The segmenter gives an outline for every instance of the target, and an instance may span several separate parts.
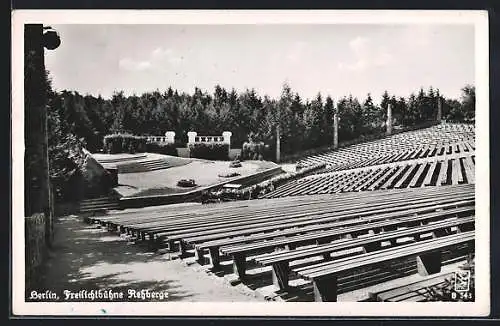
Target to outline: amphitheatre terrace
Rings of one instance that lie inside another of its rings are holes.
[[[168,205],[140,209],[109,210],[105,213],[86,214],[85,221],[144,247],[146,251],[166,250],[191,266],[195,264],[210,273],[211,277],[227,280],[226,285],[242,284],[246,288],[263,294],[267,299],[281,301],[428,301],[430,290],[438,291],[446,286],[454,270],[463,265],[474,251],[475,191],[475,134],[473,125],[442,123],[428,128],[394,134],[381,139],[349,146],[300,159],[297,165],[304,168],[322,163],[321,168],[306,176],[286,182],[253,200],[204,204]]]

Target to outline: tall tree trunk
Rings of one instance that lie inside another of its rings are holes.
[[[44,57],[43,32],[43,25],[39,24],[30,24],[25,26],[25,124],[25,215],[29,216],[35,213],[44,213],[46,218],[47,244],[50,245],[52,233],[52,219],[49,172],[48,149],[47,117],[46,106],[47,101],[46,94],[46,87]]]

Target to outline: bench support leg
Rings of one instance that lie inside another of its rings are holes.
[[[381,249],[381,244],[380,242],[376,242],[374,243],[366,244],[363,248],[365,253],[376,251]]]
[[[195,248],[195,258],[198,263],[198,264],[203,265],[205,264],[205,260],[204,253],[205,255],[204,249]]]
[[[395,230],[397,230],[397,226],[386,226],[384,227],[383,228],[383,232],[397,231]]]
[[[172,240],[168,240],[168,249],[170,252],[174,252],[175,250],[175,242]]]
[[[320,239],[316,240],[317,245],[320,245],[330,243],[330,239]]]
[[[159,245],[160,245],[158,240],[153,238],[152,237],[148,243],[148,249],[151,251],[155,252],[159,249]]]
[[[212,266],[213,269],[219,269],[220,267],[220,257],[219,248],[217,247],[210,247],[209,249],[210,259]]]
[[[440,251],[435,253],[431,253],[417,256],[417,269],[419,274],[423,276],[431,275],[432,274],[439,273],[441,269],[441,255]]]
[[[233,270],[237,277],[241,280],[245,279],[246,275],[246,256],[243,254],[235,254],[233,257]]]
[[[313,286],[314,298],[316,302],[337,302],[337,277],[329,277],[327,278],[321,278],[313,279]]]
[[[290,271],[288,262],[281,262],[272,265],[272,276],[273,284],[276,288],[280,290],[284,290],[288,288],[289,275]]]
[[[187,253],[187,245],[184,241],[180,240],[179,243],[179,257],[182,258],[186,257]]]
[[[458,232],[465,232],[474,230],[474,224],[470,223],[471,224],[463,224],[458,226],[457,229],[458,227]]]
[[[441,230],[436,230],[432,232],[433,234],[433,238],[437,238],[439,237],[446,236],[448,233],[447,229],[439,229]]]

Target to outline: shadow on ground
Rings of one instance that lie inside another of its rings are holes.
[[[97,226],[83,223],[80,217],[75,216],[61,217],[55,225],[56,229],[54,243],[46,261],[39,271],[38,283],[26,292],[34,290],[41,291],[50,290],[56,292],[62,297],[64,290],[76,291],[85,290],[112,290],[116,292],[121,291],[127,296],[128,290],[145,290],[168,293],[168,301],[248,301],[252,299],[220,284],[215,284],[209,276],[189,269],[179,260],[172,260],[169,254],[148,252],[142,247],[134,244]],[[132,299],[125,297],[122,301],[161,301],[157,300]]]

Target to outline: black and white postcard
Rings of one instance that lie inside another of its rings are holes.
[[[125,11],[93,11],[19,10],[12,13],[13,66],[12,151],[13,164],[12,265],[12,304],[14,315],[163,316],[484,316],[490,313],[489,192],[488,12],[479,11]]]

